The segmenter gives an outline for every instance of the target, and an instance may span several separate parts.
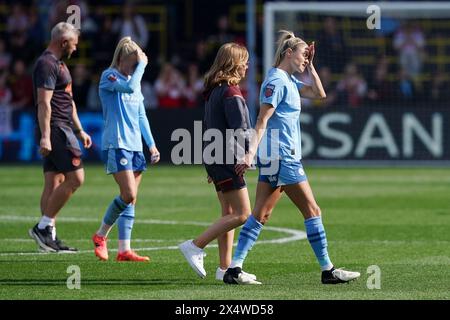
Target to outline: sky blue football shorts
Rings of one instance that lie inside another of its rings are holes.
[[[107,174],[113,174],[121,171],[130,170],[136,172],[145,171],[147,167],[146,164],[146,160],[143,152],[139,151],[130,151],[122,149],[110,149],[106,150],[103,150],[103,160],[105,164],[105,167]]]

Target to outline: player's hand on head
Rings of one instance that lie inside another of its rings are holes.
[[[315,53],[315,42],[313,41],[308,47],[308,55],[309,65],[312,65]]]
[[[51,143],[50,139],[41,138],[40,143],[39,153],[44,157],[46,157],[51,151],[52,150]]]
[[[149,150],[151,158],[151,164],[155,164],[160,161],[160,154],[156,146],[153,146],[149,148]]]
[[[147,55],[142,51],[144,50],[139,49],[138,54],[138,62],[144,62],[146,64],[148,63],[148,59]]]

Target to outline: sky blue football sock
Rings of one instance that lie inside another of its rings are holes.
[[[120,196],[116,196],[109,206],[103,218],[103,223],[107,225],[112,226],[116,221],[122,212],[127,208],[128,204],[127,204],[122,200]]]
[[[305,224],[307,236],[309,242],[314,252],[322,270],[330,270],[333,266],[330,260],[327,249],[327,242],[325,230],[322,221],[321,216],[313,217],[305,220]]]
[[[131,238],[131,234],[134,222],[135,211],[135,207],[133,204],[129,204],[125,209],[120,215],[117,221],[119,236],[119,240],[130,240]]]
[[[261,231],[263,226],[260,222],[255,219],[253,215],[250,216],[242,228],[239,235],[237,247],[234,254],[230,267],[231,268],[239,267],[242,268],[243,263],[248,253],[251,249],[256,241]]]

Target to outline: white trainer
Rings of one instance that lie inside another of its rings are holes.
[[[178,246],[180,250],[191,267],[197,274],[199,277],[204,278],[206,277],[206,272],[204,268],[203,259],[206,254],[203,249],[199,248],[193,244],[193,239],[185,241]]]
[[[219,267],[218,267],[216,271],[216,280],[223,281],[223,278],[226,272],[226,270],[224,270]],[[242,270],[241,272],[251,279],[255,280],[257,279],[256,275],[249,273],[246,272]]]

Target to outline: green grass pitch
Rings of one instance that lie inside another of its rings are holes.
[[[197,236],[210,223],[218,218],[220,210],[213,187],[207,184],[203,167],[156,166],[145,172],[138,199],[132,245],[138,252],[151,255],[151,264],[114,262],[116,252],[110,252],[110,262],[99,262],[93,254],[90,238],[97,228],[107,206],[119,190],[111,177],[104,174],[102,167],[87,164],[85,183],[61,212],[57,226],[59,236],[69,244],[76,246],[82,251],[78,254],[37,254],[37,248],[26,232],[37,221],[39,214],[39,200],[42,184],[41,168],[37,166],[0,166],[0,299],[267,299],[450,299],[450,168],[350,168],[346,169],[306,167],[310,182],[322,212],[328,239],[330,257],[335,265],[362,272],[359,280],[345,285],[325,286],[320,283],[320,271],[312,250],[306,240],[289,241],[283,244],[267,241],[291,237],[285,230],[263,230],[260,239],[265,242],[256,245],[250,253],[245,264],[245,270],[256,274],[263,286],[228,286],[213,279],[218,265],[218,252],[215,246],[206,249],[205,267],[208,273],[206,280],[199,279],[190,268],[176,247],[179,242]],[[304,230],[303,218],[285,195],[276,208],[267,226],[300,230]],[[79,266],[81,273],[81,290],[69,290],[66,285],[68,276],[67,268],[73,265]],[[366,268],[376,264],[381,270],[381,288],[369,290],[367,284],[370,275]],[[251,172],[247,178],[251,200],[253,204],[257,172]],[[117,248],[117,229],[113,228],[108,246],[112,249]]]

